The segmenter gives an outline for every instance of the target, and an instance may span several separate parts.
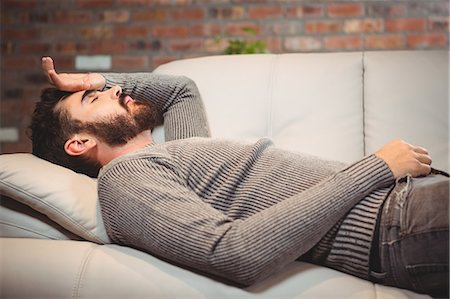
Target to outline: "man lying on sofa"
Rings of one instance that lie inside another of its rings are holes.
[[[181,265],[225,278],[243,285],[250,285],[275,273],[284,266],[298,258],[323,265],[373,281],[435,295],[448,295],[448,178],[432,173],[431,160],[426,149],[399,140],[389,143],[376,152],[349,166],[278,149],[265,138],[251,145],[211,138],[203,104],[196,86],[189,78],[148,73],[130,74],[57,74],[51,57],[42,59],[43,72],[55,87],[44,90],[35,110],[31,124],[33,153],[42,158],[92,176],[98,176],[98,194],[106,229],[113,242],[137,248]],[[153,143],[150,129],[164,122],[166,142],[162,144]]]

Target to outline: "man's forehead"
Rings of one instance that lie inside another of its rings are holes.
[[[68,108],[68,106],[70,106],[76,103],[77,101],[81,103],[82,95],[87,91],[83,90],[81,91],[73,92],[73,93],[68,95],[61,98],[55,107],[57,109]]]

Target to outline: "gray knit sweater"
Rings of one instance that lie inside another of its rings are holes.
[[[370,206],[368,213],[376,218],[377,204],[370,195],[384,193],[378,189],[394,183],[392,173],[382,160],[372,155],[350,166],[277,149],[265,138],[252,145],[208,138],[209,131],[203,105],[198,91],[192,80],[182,77],[148,74],[104,74],[108,87],[117,83],[134,98],[151,102],[163,112],[166,138],[165,144],[152,144],[136,152],[117,158],[104,167],[99,174],[98,189],[102,213],[108,234],[113,242],[137,248],[180,265],[220,276],[245,285],[264,279],[311,250],[316,261],[333,266],[332,251],[343,225],[351,225],[370,239],[374,224],[349,218],[356,205]],[[340,253],[338,247],[336,268],[358,275],[355,271],[339,265],[353,264],[352,258]],[[343,244],[360,238],[349,235]],[[344,250],[354,251],[352,245]],[[368,267],[363,271],[367,277]]]

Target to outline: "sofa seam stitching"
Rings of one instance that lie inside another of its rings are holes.
[[[0,220],[0,225],[2,225],[9,226],[9,227],[21,229],[25,231],[30,232],[42,237],[46,237],[46,239],[55,240],[65,240],[67,239],[63,239],[56,237],[58,236],[53,236],[53,235],[40,232],[39,231],[32,228],[31,228],[11,222]]]
[[[53,219],[47,214],[35,208],[35,206],[28,204],[29,200],[18,200],[12,197],[16,196],[11,191],[11,195],[4,187],[9,188],[15,191],[20,195],[27,196],[33,199],[41,205],[47,207],[50,211],[52,210],[56,212],[60,217],[84,232],[87,235],[97,242],[104,243],[104,241],[93,233],[86,227],[78,222],[74,220],[69,216],[62,210],[58,208],[30,192],[21,189],[16,187],[15,185],[5,181],[5,182],[0,181],[0,194],[8,196],[21,203],[28,206],[33,209],[45,215],[66,229],[70,231],[70,229]],[[78,235],[78,233],[72,232]]]
[[[362,139],[363,149],[363,156],[367,155],[366,154],[366,120],[365,97],[365,76],[366,72],[365,65],[365,51],[363,51],[362,54],[362,135],[363,141]]]
[[[77,276],[75,281],[74,288],[73,286],[72,298],[80,298],[79,295],[80,290],[81,286],[81,282],[83,281],[83,278],[90,260],[93,254],[96,250],[98,246],[102,246],[100,245],[94,245],[94,247],[92,247],[88,250],[83,259]]]

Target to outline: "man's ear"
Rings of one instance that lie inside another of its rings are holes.
[[[76,134],[78,135],[75,135],[71,138],[67,140],[64,146],[66,153],[72,156],[78,156],[83,155],[87,153],[93,148],[97,145],[97,143],[95,139],[90,136],[86,135],[82,135]]]

